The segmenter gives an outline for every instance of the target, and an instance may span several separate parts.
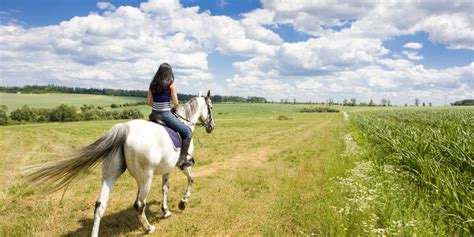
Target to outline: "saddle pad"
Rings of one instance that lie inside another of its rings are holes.
[[[182,140],[180,136],[177,132],[170,128],[166,126],[163,126],[167,132],[173,142],[173,148],[176,150],[180,150],[182,146]]]

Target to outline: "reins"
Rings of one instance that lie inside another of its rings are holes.
[[[205,100],[208,111],[208,116],[205,121],[201,122],[199,122],[195,123],[184,117],[180,115],[179,115],[176,111],[172,113],[179,118],[189,123],[194,126],[208,126],[212,121],[212,115],[210,107],[207,101],[208,100]]]
[[[205,124],[203,122],[195,123],[178,114],[177,112],[173,112],[174,115],[188,123],[189,123],[194,126],[204,126]]]
[[[212,113],[209,105],[207,99],[205,100],[208,111],[208,116],[205,121],[201,122],[195,123],[177,113],[176,111],[172,112],[174,115],[186,122],[194,126],[207,126],[211,124],[212,120]],[[199,139],[198,137],[197,140],[202,148],[203,145]]]

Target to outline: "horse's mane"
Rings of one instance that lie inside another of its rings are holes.
[[[195,97],[191,99],[182,106],[182,109],[184,112],[183,116],[188,119],[190,119],[192,115],[194,115],[198,108],[198,106],[199,104],[197,99],[200,97]]]

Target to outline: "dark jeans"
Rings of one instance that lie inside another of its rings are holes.
[[[181,121],[173,114],[169,111],[159,112],[155,111],[151,112],[154,113],[159,114],[167,125],[168,126],[176,131],[181,135],[182,139],[186,138],[190,138],[192,137],[192,133],[190,129]]]

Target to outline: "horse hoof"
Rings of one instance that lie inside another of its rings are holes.
[[[148,230],[145,231],[145,234],[151,234],[155,232],[156,231],[156,227],[152,226],[150,226]]]
[[[163,219],[165,219],[171,216],[173,214],[169,211],[166,211],[163,215]]]
[[[182,200],[180,201],[178,206],[181,211],[185,209],[187,204],[188,203]]]

